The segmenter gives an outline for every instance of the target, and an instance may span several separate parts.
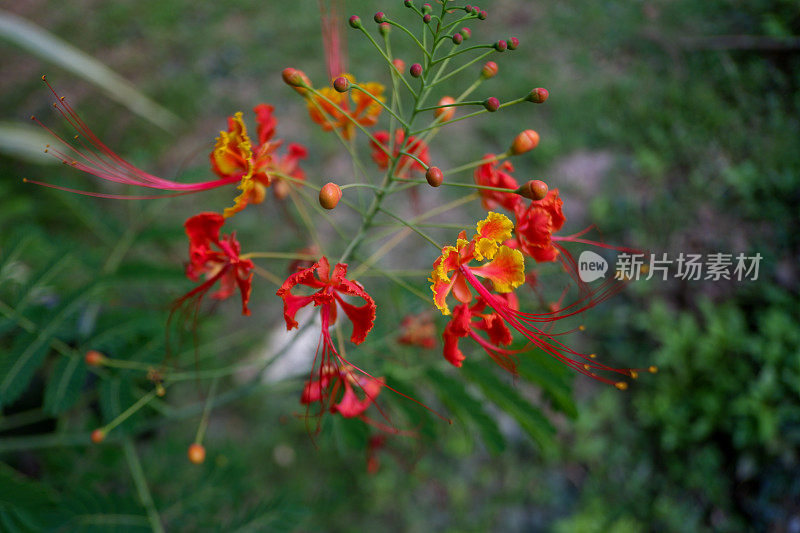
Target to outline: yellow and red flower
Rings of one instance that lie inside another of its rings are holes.
[[[412,169],[424,172],[429,164],[428,145],[423,141],[413,136],[409,136],[407,142],[403,129],[396,129],[393,143],[390,147],[390,136],[388,131],[383,130],[375,132],[373,136],[379,144],[371,140],[370,145],[372,149],[372,158],[380,169],[387,169],[390,163],[389,152],[394,159],[399,156],[401,151],[414,155],[419,161],[406,155],[401,157],[395,169],[395,177],[407,177]]]
[[[240,258],[240,245],[233,234],[220,237],[220,231],[226,219],[217,213],[205,212],[186,219],[185,228],[189,241],[190,262],[186,265],[186,275],[193,281],[198,281],[204,276],[206,281],[179,299],[175,307],[191,299],[197,299],[197,303],[219,280],[220,288],[210,296],[216,299],[227,299],[238,287],[242,301],[242,314],[249,315],[250,311],[248,307],[254,266],[251,260]]]
[[[445,246],[440,256],[434,263],[430,279],[434,303],[444,316],[451,313],[445,299],[451,292],[460,303],[468,303],[473,299],[463,272],[468,271],[477,276],[487,279],[492,282],[495,291],[502,293],[510,292],[525,281],[523,254],[502,244],[512,236],[513,224],[505,215],[489,212],[487,218],[479,222],[476,228],[477,232],[470,241],[466,241],[466,234],[463,230],[459,235],[456,246]],[[479,261],[490,260],[485,265],[474,267],[468,264],[474,260]]]
[[[279,157],[275,154],[282,144],[282,140],[272,140],[278,121],[273,115],[274,107],[266,104],[261,104],[253,108],[256,116],[258,143],[254,146],[248,135],[240,111],[228,119],[228,131],[222,131],[217,139],[214,149],[209,155],[212,168],[223,179],[239,179],[238,189],[242,192],[234,199],[234,206],[225,209],[224,216],[229,217],[242,210],[249,204],[257,204],[265,201],[266,189],[275,181],[275,196],[280,199],[284,198],[288,193],[289,184],[281,176],[289,176],[299,180],[305,180],[305,174],[299,167],[299,160],[305,158],[307,153],[303,145],[289,144],[287,153]]]
[[[343,137],[348,140],[352,139],[355,134],[356,124],[367,127],[374,126],[383,108],[379,102],[385,102],[383,94],[385,89],[383,85],[375,82],[369,82],[359,86],[365,91],[353,89],[344,93],[340,93],[330,87],[323,88],[318,91],[320,95],[307,94],[307,105],[311,119],[322,127],[324,131],[340,130]],[[350,81],[355,83],[355,78],[349,74],[343,74]]]

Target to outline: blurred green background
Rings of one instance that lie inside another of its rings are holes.
[[[759,253],[764,257],[757,282],[640,281],[582,318],[588,329],[576,343],[623,367],[660,366],[658,375],[642,377],[624,393],[543,363],[517,384],[498,374],[499,386],[515,395],[506,406],[492,385],[451,371],[436,351],[397,350],[386,370],[397,384],[420,380],[419,396],[454,417],[452,426],[399,402],[393,403],[418,425],[419,439],[391,439],[379,455],[381,469],[367,475],[364,429],[332,420],[314,440],[297,414],[302,374],[274,384],[236,376],[222,380],[229,399],[212,413],[203,466],[190,465],[184,454],[196,431],[208,384],[189,381],[125,423],[117,437],[100,446],[89,444],[87,432],[120,413],[147,389],[141,373],[92,374],[63,352],[96,347],[124,359],[159,361],[163,354],[163,331],[169,303],[193,286],[181,275],[186,246],[181,222],[199,210],[218,210],[230,200],[229,190],[151,202],[117,202],[73,195],[22,183],[22,177],[93,190],[104,187],[68,169],[22,161],[17,148],[0,155],[0,376],[8,372],[23,353],[37,360],[0,417],[0,530],[148,530],[147,508],[157,510],[167,530],[284,531],[800,531],[800,134],[800,8],[794,0],[538,1],[487,1],[488,20],[470,24],[476,42],[519,36],[520,49],[496,57],[501,72],[475,94],[508,100],[540,85],[551,91],[547,104],[485,117],[441,134],[431,146],[431,158],[452,167],[487,152],[501,152],[520,129],[533,128],[543,137],[538,149],[514,161],[518,177],[541,178],[562,191],[570,233],[596,223],[605,241],[669,253]],[[58,125],[40,76],[45,73],[109,147],[155,174],[187,180],[208,179],[206,154],[228,115],[266,101],[277,107],[279,137],[310,147],[306,173],[317,183],[348,166],[335,140],[308,121],[303,101],[279,79],[282,67],[300,67],[321,85],[325,71],[316,2],[25,1],[3,6],[104,63],[182,121],[168,133],[69,71],[0,38],[0,123],[24,123],[31,114]],[[179,357],[204,369],[232,364],[264,349],[263,331],[281,325],[273,286],[256,281],[253,318],[239,319],[234,301],[203,308],[197,353],[187,341]],[[306,245],[284,221],[286,214],[269,202],[236,217],[239,239],[289,251]],[[386,308],[372,335],[391,345],[401,316],[424,308],[405,292],[386,289]],[[359,80],[387,79],[368,42],[346,29],[352,70]],[[411,20],[402,2],[349,1],[346,10],[368,21],[378,8],[403,21]],[[395,31],[392,45],[410,64],[412,50]],[[450,222],[476,221],[481,211],[473,205]],[[421,200],[428,208],[449,197],[439,191]],[[514,412],[521,397],[536,414]],[[473,71],[455,79],[460,88],[473,81]]]

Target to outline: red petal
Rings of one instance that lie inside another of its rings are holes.
[[[273,137],[278,121],[272,115],[274,108],[273,106],[265,104],[259,104],[252,110],[256,113],[257,131],[260,145],[261,145],[267,142]]]

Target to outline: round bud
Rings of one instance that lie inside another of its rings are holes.
[[[529,129],[523,131],[516,136],[512,142],[510,149],[510,152],[515,155],[519,155],[527,152],[533,149],[538,145],[540,138],[538,133],[533,130]]]
[[[355,29],[358,29],[362,27],[362,23],[360,18],[356,15],[352,15],[349,19],[348,22],[351,27]]]
[[[515,37],[511,37],[507,42],[508,49],[511,50],[515,50],[519,45],[519,39]]]
[[[390,33],[391,27],[392,26],[388,23],[384,22],[384,23],[379,24],[379,32],[382,36],[386,36]]]
[[[452,36],[452,40],[454,44],[459,45],[463,42],[464,39],[462,34],[458,33],[456,33]]]
[[[405,69],[405,62],[401,59],[397,58],[392,61],[392,63],[396,69],[400,72],[404,71]]]
[[[434,114],[437,119],[442,122],[452,119],[455,113],[455,107],[441,107],[434,110]],[[449,96],[445,96],[440,99],[438,106],[451,106],[456,103],[454,98]]]
[[[504,52],[508,47],[507,42],[504,40],[498,40],[494,45],[494,49],[499,52]]]
[[[342,192],[339,186],[332,182],[327,182],[321,189],[319,195],[319,202],[322,207],[329,210],[334,209],[337,205],[342,196]]]
[[[201,464],[204,462],[206,455],[206,451],[202,444],[194,443],[189,446],[188,451],[188,457],[190,461],[194,464]]]
[[[518,188],[515,192],[517,194],[531,200],[541,200],[546,197],[548,191],[548,187],[546,183],[540,180],[530,180]]]
[[[413,0],[404,0],[404,3],[405,7],[409,7],[409,8],[413,6]]]
[[[487,11],[483,10],[481,10],[478,14],[478,19],[483,20],[485,20],[488,16],[488,15]]]
[[[284,82],[293,87],[299,88],[311,85],[310,81],[303,71],[289,67],[282,71],[282,75]]]
[[[479,15],[480,11],[480,8],[477,6],[472,6],[470,10],[470,12],[474,15]]]
[[[95,350],[88,350],[85,355],[85,363],[90,366],[100,366],[103,362],[105,358],[103,354]]]
[[[432,7],[429,3],[425,3],[422,7],[422,12],[425,14],[431,13],[433,8]]]
[[[374,16],[374,21],[377,23],[381,23],[385,21],[386,17],[385,13],[381,12],[377,12]]]
[[[433,187],[438,187],[442,184],[444,176],[442,171],[437,167],[432,166],[427,169],[426,175],[426,179],[429,185]]]
[[[106,435],[104,431],[101,429],[97,429],[93,430],[90,437],[92,442],[96,444],[100,443],[104,440]]]
[[[346,77],[342,76],[335,79],[333,83],[334,89],[338,92],[343,93],[349,90],[350,86],[350,81]]]
[[[531,102],[536,103],[542,103],[546,101],[549,97],[549,93],[546,89],[542,88],[534,88],[529,94],[526,99]]]
[[[464,27],[459,32],[465,40],[471,38],[471,31],[468,27]]]
[[[464,8],[465,12],[470,13],[472,9],[472,6],[468,4],[467,6],[466,4]]]
[[[418,63],[413,63],[415,64],[412,64],[409,70],[411,76],[415,78],[419,78],[422,74],[423,68],[422,70],[422,65]]]
[[[425,24],[429,24],[431,22],[432,18],[431,14],[425,14],[422,19]]]
[[[482,68],[481,75],[484,79],[488,79],[493,77],[497,75],[498,71],[498,67],[496,63],[492,61],[488,61]]]
[[[488,112],[494,112],[498,110],[500,106],[499,100],[495,97],[490,97],[484,100],[483,105]]]

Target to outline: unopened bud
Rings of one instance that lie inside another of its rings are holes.
[[[298,88],[310,87],[311,85],[310,81],[303,71],[290,67],[282,70],[282,75],[284,82],[293,87]]]
[[[504,52],[508,47],[507,42],[504,40],[498,40],[494,45],[494,49],[499,52]]]
[[[331,210],[335,208],[342,196],[341,188],[336,184],[332,182],[327,182],[321,189],[319,195],[319,201],[321,206],[326,209]]]
[[[523,131],[516,136],[512,142],[510,149],[511,153],[515,155],[519,155],[527,152],[533,149],[538,145],[540,138],[538,133],[533,130],[529,129]]]
[[[381,12],[377,12],[374,16],[374,21],[377,23],[382,23],[386,20],[386,16],[385,13]]]
[[[360,29],[362,26],[361,18],[356,15],[352,15],[349,19],[348,22],[351,27],[355,29]]]
[[[477,6],[472,6],[470,12],[474,15],[479,15],[480,11],[481,11],[479,7]]]
[[[499,100],[495,97],[490,97],[484,100],[483,105],[488,112],[494,112],[498,110],[500,106]]]
[[[515,192],[517,194],[531,200],[541,200],[546,197],[548,191],[548,187],[546,183],[540,180],[530,180],[518,188]]]
[[[424,14],[422,19],[425,24],[429,24],[431,22],[432,18],[431,14],[427,13],[429,14]]]
[[[106,435],[104,431],[100,429],[96,429],[91,433],[90,437],[91,441],[96,444],[100,443],[104,440]]]
[[[409,8],[413,6],[413,0],[404,0],[404,3],[405,7],[409,7]]]
[[[417,63],[413,63],[415,64],[412,64],[409,70],[411,76],[415,78],[419,78],[422,74],[423,69],[421,64]]]
[[[396,69],[400,72],[404,71],[405,69],[405,62],[401,59],[397,58],[392,61],[392,63]]]
[[[335,79],[333,83],[334,89],[338,92],[343,93],[349,90],[350,86],[350,81],[346,77],[342,76]]]
[[[95,350],[88,350],[85,355],[85,363],[90,366],[99,366],[105,361],[105,356],[101,353]]]
[[[430,166],[426,172],[426,179],[429,185],[433,187],[439,187],[442,183],[444,178],[443,173],[438,167]]]
[[[487,11],[483,10],[481,10],[478,15],[478,19],[483,20],[485,20],[488,16],[488,15]]]
[[[543,88],[534,88],[529,94],[526,99],[531,102],[538,103],[542,103],[546,101],[549,96],[549,92]]]
[[[463,36],[459,33],[455,33],[452,37],[452,42],[457,45],[460,45],[463,41]]]
[[[465,12],[470,13],[472,9],[472,6],[468,4],[464,7]]]
[[[434,110],[434,114],[437,119],[442,122],[452,119],[455,113],[455,109],[452,105],[456,103],[454,98],[447,96],[443,96],[437,105],[442,106],[451,106],[451,107],[440,107]]]
[[[425,3],[422,7],[422,11],[424,14],[428,14],[432,12],[433,8],[432,7],[429,3]]]
[[[379,32],[382,36],[386,36],[390,33],[391,27],[392,26],[388,23],[383,23],[379,24]]]
[[[468,27],[464,27],[459,32],[465,40],[471,38],[471,31]]]
[[[205,448],[200,444],[194,443],[189,446],[188,451],[188,457],[190,461],[194,464],[201,464],[205,461],[206,453]]]
[[[496,63],[492,61],[488,61],[482,68],[481,75],[484,79],[488,79],[493,77],[497,75],[498,71],[498,67]]]
[[[508,41],[507,43],[509,51],[510,50],[515,50],[519,45],[519,39],[515,37],[511,37]]]

